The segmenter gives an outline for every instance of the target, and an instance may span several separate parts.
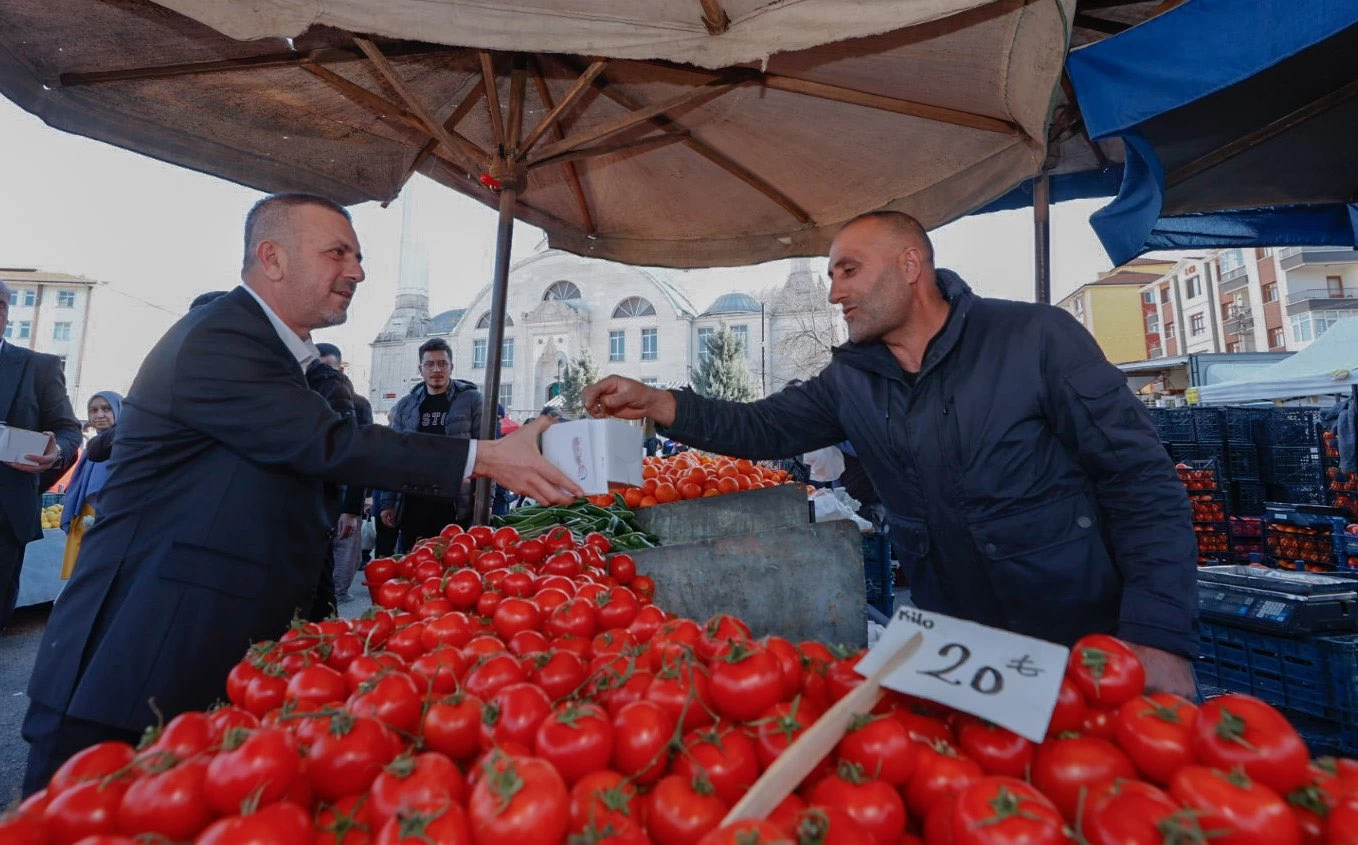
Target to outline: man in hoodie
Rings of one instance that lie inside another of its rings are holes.
[[[442,338],[432,338],[419,347],[419,370],[422,381],[394,405],[388,415],[390,428],[399,432],[433,434],[465,439],[474,438],[480,429],[483,404],[481,394],[473,382],[451,378],[451,348]],[[448,524],[457,522],[465,525],[471,516],[470,487],[466,485],[455,499],[387,493],[379,493],[378,511],[383,524],[398,530],[401,550],[408,551],[418,539],[436,536]]]

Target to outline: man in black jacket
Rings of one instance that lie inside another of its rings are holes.
[[[0,464],[0,633],[8,626],[17,601],[26,543],[41,538],[39,477],[43,474],[61,470],[74,460],[80,443],[80,425],[75,417],[66,391],[61,363],[57,357],[34,352],[0,337],[0,417],[5,425],[51,434],[47,451],[41,455],[30,455],[27,462]],[[0,280],[0,336],[6,329],[12,290]]]
[[[655,419],[674,438],[713,451],[756,459],[797,454],[849,440],[889,512],[890,535],[918,606],[1066,644],[1089,632],[1113,632],[1134,645],[1152,687],[1190,696],[1196,691],[1188,658],[1196,652],[1196,547],[1185,490],[1154,433],[1148,414],[1088,333],[1065,311],[1049,306],[978,298],[954,272],[934,269],[932,244],[916,220],[898,212],[876,212],[847,223],[830,250],[831,302],[841,305],[851,338],[818,377],[751,404],[705,400],[690,392],[659,391],[613,375],[588,389],[583,399],[590,414]]]
[[[142,729],[163,717],[206,707],[224,695],[226,675],[253,641],[278,637],[313,595],[320,578],[330,526],[323,488],[327,481],[433,494],[460,489],[467,476],[484,476],[545,501],[566,503],[581,491],[541,457],[536,442],[545,425],[528,426],[510,439],[480,441],[399,433],[339,416],[307,384],[304,373],[317,354],[309,332],[342,322],[363,275],[357,237],[344,208],[316,196],[278,195],[261,200],[246,217],[243,286],[181,318],[149,353],[126,398],[97,522],[85,536],[76,570],[50,615],[28,689],[30,703],[23,734],[31,745],[24,790],[33,793],[76,750],[109,738],[135,742]]]

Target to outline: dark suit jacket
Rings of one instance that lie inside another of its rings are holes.
[[[7,425],[37,431],[52,431],[62,452],[59,468],[67,467],[74,460],[81,441],[81,427],[74,415],[66,389],[60,360],[55,356],[39,353],[5,342],[0,350],[0,417]],[[23,542],[39,539],[41,535],[39,476],[0,465],[0,517],[7,521],[16,538]]]
[[[248,291],[237,290],[183,317],[150,352],[125,400],[97,522],[85,536],[78,563],[47,624],[28,691],[32,700],[77,718],[137,731],[155,720],[147,702],[152,698],[165,716],[206,707],[224,694],[225,677],[252,641],[279,637],[297,609],[306,607],[320,579],[329,530],[322,487],[326,481],[436,494],[461,488],[467,441],[435,436],[402,434],[340,417],[308,386],[302,371]]]

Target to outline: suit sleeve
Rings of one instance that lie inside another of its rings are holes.
[[[186,338],[177,361],[170,413],[183,424],[219,441],[248,460],[262,466],[334,482],[431,495],[451,495],[460,488],[468,441],[413,433],[402,434],[380,426],[359,426],[353,418],[337,415],[319,395],[308,389],[295,364],[279,355],[273,347],[238,326],[203,323]]]
[[[1127,386],[1124,374],[1106,360],[1092,336],[1069,314],[1053,307],[1043,318],[1041,343],[1043,350],[1044,401],[1052,427],[1092,480],[1095,496],[1106,524],[1112,555],[1124,583],[1118,633],[1126,640],[1188,656],[1196,654],[1196,582],[1197,548],[1186,490],[1155,433],[1148,411]]]
[[[65,384],[63,371],[58,358],[43,356],[45,371],[37,381],[39,408],[39,431],[52,431],[62,454],[59,465],[62,469],[71,466],[76,459],[81,442],[81,426],[74,414]]]
[[[689,390],[671,391],[676,399],[676,420],[663,431],[670,438],[698,448],[731,456],[758,460],[784,458],[832,445],[847,438],[838,421],[833,387],[822,375],[800,385],[788,387],[764,399],[751,403],[734,402],[703,398]]]

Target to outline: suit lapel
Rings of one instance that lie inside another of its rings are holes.
[[[294,380],[306,387],[307,383],[305,375],[298,363],[259,304],[250,293],[240,286],[229,293],[223,300],[230,300],[253,318],[252,327],[261,339],[274,350],[279,357],[290,364],[290,371],[295,374]]]
[[[9,342],[5,342],[0,349],[0,421],[7,419],[20,381],[22,378],[27,358],[20,349]]]

